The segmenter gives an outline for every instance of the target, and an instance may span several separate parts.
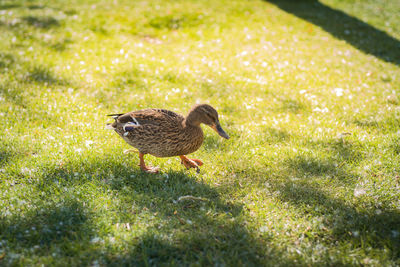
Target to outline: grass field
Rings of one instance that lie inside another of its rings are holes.
[[[110,0],[0,1],[0,266],[177,266],[181,265],[206,266],[396,266],[400,265],[400,40],[400,1],[382,0],[260,1],[156,0],[152,1]],[[209,103],[218,109],[222,126],[232,138],[224,140],[207,127],[203,127],[206,136],[202,148],[192,155],[204,162],[200,173],[185,170],[177,158],[146,157],[147,163],[161,167],[161,173],[154,175],[141,173],[137,155],[122,153],[130,147],[115,133],[104,129],[105,124],[113,120],[104,115],[151,107],[165,108],[184,114],[196,103]]]

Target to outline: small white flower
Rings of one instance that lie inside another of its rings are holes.
[[[31,169],[24,167],[26,168],[22,168],[21,171],[21,173],[26,174],[31,174],[32,170],[31,172]]]
[[[86,147],[90,147],[94,142],[91,140],[86,140],[85,143]]]
[[[341,133],[336,137],[340,139],[345,137],[346,136],[351,135],[351,133],[347,132],[343,132],[345,133]]]
[[[337,97],[338,96],[339,97],[343,95],[344,90],[341,88],[336,88],[333,90]]]
[[[365,194],[366,194],[366,190],[362,188],[356,188],[354,191],[354,195],[355,197],[359,197]]]
[[[393,238],[395,238],[399,237],[399,232],[400,231],[394,230],[391,231]]]
[[[94,244],[94,243],[98,243],[102,241],[102,239],[98,237],[93,237],[95,238],[92,238],[90,242]]]
[[[9,257],[7,258],[14,259],[12,260],[20,258],[21,254],[10,252],[9,252],[7,256]]]

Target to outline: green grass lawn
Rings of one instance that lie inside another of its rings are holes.
[[[263,1],[259,0],[170,0],[135,1],[127,0],[55,0],[0,1],[0,266],[131,266],[242,266],[342,266],[400,266],[400,15],[400,1],[380,0]],[[105,124],[112,121],[106,114],[125,112],[150,107],[165,108],[184,114],[196,103],[209,103],[218,110],[222,126],[231,137],[225,141],[206,126],[204,145],[192,155],[204,162],[200,173],[185,170],[178,158],[145,157],[148,164],[162,167],[158,175],[141,173],[137,154],[123,154],[130,147],[115,133],[104,129]],[[179,199],[190,194],[196,199]]]

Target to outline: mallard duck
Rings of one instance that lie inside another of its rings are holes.
[[[229,139],[228,135],[222,128],[218,119],[218,113],[213,107],[207,104],[198,104],[191,109],[186,117],[171,111],[163,109],[147,109],[118,114],[110,114],[116,121],[107,125],[107,128],[115,130],[128,144],[139,150],[140,169],[149,173],[157,173],[160,169],[157,167],[146,166],[144,159],[144,154],[150,154],[157,157],[168,157],[179,156],[183,165],[188,169],[195,168],[199,173],[199,166],[203,165],[203,161],[196,159],[189,159],[185,155],[195,152],[202,145],[204,137],[200,124],[203,123],[209,126],[225,139]]]

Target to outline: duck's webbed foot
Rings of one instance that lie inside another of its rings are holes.
[[[190,159],[183,155],[182,155],[178,157],[182,158],[181,159],[181,164],[183,164],[187,169],[194,168],[195,168],[197,173],[200,173],[200,168],[198,167],[203,165],[203,162],[201,160],[197,159]]]
[[[140,163],[139,165],[142,171],[149,173],[154,173],[154,174],[159,172],[159,168],[158,167],[146,166],[144,160],[144,154],[143,154],[139,152]]]

